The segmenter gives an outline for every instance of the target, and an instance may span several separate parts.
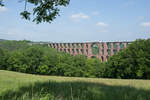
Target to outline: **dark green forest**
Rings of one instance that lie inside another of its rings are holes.
[[[82,55],[73,56],[69,54],[63,52],[59,52],[56,50],[45,45],[41,44],[30,44],[33,42],[24,40],[25,41],[12,41],[4,40],[0,41],[0,69],[3,70],[7,70],[20,72],[33,74],[50,75],[62,76],[77,77],[89,77],[108,78],[112,78],[133,79],[150,79],[150,39],[145,40],[143,39],[138,39],[132,43],[125,49],[124,49],[118,53],[113,56],[109,58],[107,62],[102,62],[98,59],[94,58],[89,59]]]

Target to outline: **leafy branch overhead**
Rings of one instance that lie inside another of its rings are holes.
[[[38,24],[42,22],[46,22],[50,23],[57,17],[55,16],[59,16],[59,11],[60,11],[59,7],[63,6],[67,6],[69,4],[70,0],[24,0],[25,2],[25,6],[24,11],[19,14],[23,17],[21,18],[23,18],[27,20],[30,20],[31,18],[31,14],[33,14],[34,15],[33,20],[33,22],[36,22]],[[28,10],[26,8],[28,3],[30,3],[34,5],[33,12],[26,11]],[[3,6],[2,0],[0,0],[0,5]]]
[[[4,0],[0,0],[0,6],[4,6],[3,1]]]

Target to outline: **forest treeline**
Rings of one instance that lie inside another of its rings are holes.
[[[32,43],[29,41],[10,41],[4,40],[6,41],[0,41],[0,69],[3,70],[7,70],[20,72],[33,74],[52,75],[60,76],[81,77],[89,77],[108,78],[112,78],[133,79],[150,79],[150,39],[145,40],[139,39],[132,43],[125,49],[124,49],[118,53],[113,56],[109,58],[107,62],[102,62],[98,59],[94,58],[89,59],[87,58],[83,55],[79,55],[73,56],[69,54],[61,52],[59,52],[56,50],[45,45],[36,44],[30,45]]]

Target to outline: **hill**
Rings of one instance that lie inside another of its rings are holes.
[[[0,39],[0,41],[4,41],[4,39]]]
[[[35,75],[19,73],[17,72],[6,71],[0,70],[0,100],[135,100],[150,100],[150,80],[131,80],[111,79],[91,78],[66,77],[46,76]]]

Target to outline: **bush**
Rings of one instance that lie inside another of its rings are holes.
[[[99,59],[94,58],[92,59],[88,59],[83,55],[78,55],[74,56],[62,52],[58,52],[57,50],[47,47],[44,45],[29,45],[29,42],[16,41],[11,43],[9,42],[0,43],[1,46],[2,44],[2,48],[0,48],[0,69],[4,69],[21,72],[29,73],[33,74],[54,75],[64,76],[83,77],[98,77],[109,78],[113,78],[138,79],[150,79],[150,39],[145,40],[139,39],[132,43],[125,49],[124,49],[118,53],[111,57],[110,57],[106,63],[102,63]],[[8,43],[12,45],[9,47]],[[12,49],[14,45],[15,49]],[[8,45],[3,45],[6,44]]]
[[[128,46],[129,47],[123,50],[117,54],[113,56],[108,60],[106,69],[107,69],[105,73],[107,74],[107,77],[116,78],[129,78],[146,79],[150,79],[150,39],[144,40],[141,39],[137,40]]]
[[[28,45],[29,41],[28,42],[16,41],[5,41],[7,42],[0,43],[4,49],[6,49],[10,52],[9,55],[10,56],[5,57],[6,52],[5,54],[4,52],[5,50],[0,49],[0,58],[1,63],[0,68],[3,69],[20,72],[35,74],[52,75],[67,76],[86,77],[96,77],[97,74],[99,74],[96,69],[99,69],[101,66],[101,62],[97,59],[88,59],[84,56],[82,55],[72,56],[72,55],[61,52],[58,52],[57,50],[47,47],[43,45]],[[4,66],[4,64],[6,65],[8,66]],[[10,45],[11,43],[11,47]]]

